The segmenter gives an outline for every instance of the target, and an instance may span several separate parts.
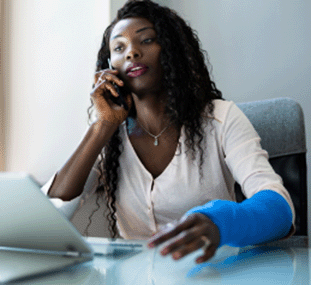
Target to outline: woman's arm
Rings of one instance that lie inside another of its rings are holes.
[[[75,152],[57,174],[52,185],[49,190],[48,195],[52,198],[59,198],[65,201],[69,201],[78,196],[82,193],[84,186],[92,168],[98,156],[106,144],[110,139],[119,126],[128,116],[128,112],[124,108],[113,103],[109,98],[111,94],[117,98],[119,95],[111,83],[112,81],[122,87],[123,83],[117,76],[118,70],[110,70],[108,69],[95,73],[95,86],[91,93],[91,99],[95,108],[97,117],[97,121],[91,125],[82,141]],[[130,93],[125,100],[130,108],[132,104],[132,99]]]
[[[202,206],[196,207],[187,212],[186,215],[197,213],[202,213],[211,219],[218,227],[220,234],[220,242],[218,246],[227,245],[239,247],[269,242],[283,238],[289,233],[292,223],[292,212],[290,207],[286,200],[279,194],[274,191],[266,190],[257,193],[250,198],[245,200],[241,203],[221,200],[214,200]]]
[[[85,183],[94,164],[98,156],[101,152],[103,148],[116,130],[118,126],[113,126],[107,122],[103,122],[97,121],[91,125],[82,141],[74,153],[57,174],[51,187],[49,190],[48,195],[52,198],[59,198],[65,201],[69,201],[78,196],[82,193]]]
[[[260,146],[260,139],[250,123],[243,113],[233,104],[224,120],[221,135],[224,155],[226,163],[235,179],[240,184],[245,195],[248,199],[240,204],[230,201],[216,200],[190,210],[174,227],[157,234],[149,241],[150,248],[171,239],[171,243],[162,250],[163,255],[173,253],[173,258],[182,257],[206,244],[206,239],[210,239],[210,245],[205,247],[205,253],[197,262],[207,261],[215,252],[216,248],[224,244],[236,246],[242,246],[260,243],[282,238],[289,233],[294,219],[295,214],[290,196],[282,184],[281,178],[276,175],[268,161],[267,154]]]
[[[266,190],[271,190],[276,192],[282,196],[291,208],[292,216],[292,223],[294,226],[295,214],[294,205],[288,192],[283,185],[282,178],[276,174],[268,160],[269,157],[267,151],[261,148],[260,138],[252,125],[243,112],[234,104],[232,104],[227,113],[227,115],[222,128],[222,133],[223,141],[222,145],[225,156],[225,162],[233,176],[235,181],[241,185],[241,189],[246,198],[250,198],[261,191]]]

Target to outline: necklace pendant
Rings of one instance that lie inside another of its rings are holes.
[[[157,146],[158,146],[158,140],[159,139],[155,138],[154,145]]]

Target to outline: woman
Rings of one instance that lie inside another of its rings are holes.
[[[93,192],[97,192],[97,210],[101,204],[99,198],[103,193],[109,210],[108,218],[112,235],[117,236],[117,225],[121,237],[133,239],[149,239],[150,248],[170,239],[169,243],[162,251],[162,255],[171,254],[176,260],[202,247],[205,253],[196,262],[204,262],[214,255],[216,249],[224,244],[239,246],[264,242],[293,234],[294,212],[293,204],[279,177],[274,172],[267,159],[267,153],[261,148],[258,136],[247,119],[234,103],[225,101],[209,75],[199,41],[192,29],[173,11],[150,1],[133,0],[126,3],[118,12],[117,17],[106,30],[98,57],[95,81],[91,95],[92,107],[96,112],[96,117],[76,151],[64,166],[42,189],[52,198],[59,198],[64,201],[61,207],[68,216]],[[240,204],[236,204],[233,185],[236,180],[241,185],[247,200]],[[126,87],[130,90],[121,105],[113,103],[119,97],[115,86]],[[109,58],[114,69],[108,67]],[[160,231],[165,224],[171,225]]]

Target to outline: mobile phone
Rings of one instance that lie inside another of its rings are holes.
[[[119,95],[119,97],[114,97],[112,94],[110,98],[112,101],[112,102],[120,106],[124,105],[123,106],[126,111],[130,110],[125,100],[126,95],[130,94],[131,92],[130,90],[125,84],[121,87],[114,83],[112,83],[114,87]],[[111,58],[108,58],[108,62],[109,66],[110,69],[114,69],[112,66],[110,59]]]

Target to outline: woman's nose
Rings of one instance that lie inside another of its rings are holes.
[[[128,60],[135,59],[141,57],[141,53],[140,50],[135,47],[130,47],[126,55],[126,59]]]

